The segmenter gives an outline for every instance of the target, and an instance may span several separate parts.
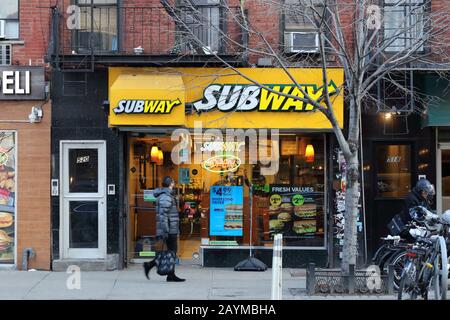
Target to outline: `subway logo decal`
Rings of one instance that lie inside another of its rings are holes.
[[[217,108],[219,111],[226,112],[237,110],[238,111],[282,112],[288,112],[292,111],[299,112],[315,111],[315,107],[310,104],[306,104],[301,101],[275,93],[255,85],[212,84],[204,90],[203,99],[192,103],[197,112],[211,111]],[[276,91],[293,96],[303,97],[302,92],[294,85],[267,84],[265,86]],[[323,98],[323,87],[319,87],[314,84],[300,85],[316,102]],[[328,87],[329,95],[334,95],[340,93],[334,82],[330,81]]]
[[[173,108],[182,104],[179,98],[175,100],[120,100],[116,108],[113,109],[115,114],[170,114]]]

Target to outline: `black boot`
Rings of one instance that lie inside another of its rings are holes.
[[[167,277],[167,282],[184,282],[185,280],[186,279],[179,278],[174,274],[169,274]]]
[[[153,260],[149,262],[144,262],[143,266],[145,275],[147,279],[150,279],[148,275],[150,271],[156,264],[154,260]]]

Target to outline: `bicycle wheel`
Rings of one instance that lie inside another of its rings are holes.
[[[388,265],[393,265],[394,279],[394,283],[393,285],[395,290],[398,290],[401,278],[402,272],[404,268],[406,260],[406,250],[402,251],[399,251],[392,255],[392,257],[385,263],[386,269]]]
[[[379,266],[381,270],[382,265],[381,265],[383,257],[386,253],[388,250],[387,246],[388,245],[384,244],[380,246],[375,253],[372,259],[372,263],[375,265]]]
[[[416,281],[416,267],[412,261],[408,261],[406,264],[401,276],[397,297],[398,300],[414,300],[417,298]]]
[[[435,260],[433,264],[433,272],[434,270],[433,279],[433,289],[436,300],[446,300],[447,296],[448,276],[448,268],[447,251],[446,244],[444,238],[440,236],[436,244],[436,249],[438,253]]]

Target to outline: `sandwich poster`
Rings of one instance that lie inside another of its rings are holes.
[[[15,168],[16,163],[15,158],[15,132],[0,131],[0,264],[14,264],[15,240],[15,185],[16,183]]]
[[[210,236],[243,236],[243,186],[213,186],[210,190]]]
[[[310,235],[313,235],[320,231],[317,225],[318,211],[318,205],[316,199],[320,193],[315,192],[314,188],[309,186],[281,185],[270,185],[270,196],[269,200],[270,204],[269,211],[269,228],[270,234],[281,233],[286,236],[294,237]]]

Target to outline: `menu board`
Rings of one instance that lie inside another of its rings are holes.
[[[0,264],[14,264],[15,240],[15,193],[16,177],[15,172],[16,168],[15,149],[15,132],[0,131]]]
[[[324,196],[321,192],[315,192],[314,188],[309,186],[281,185],[270,185],[269,208],[269,228],[270,234],[281,233],[285,236],[296,237],[300,237],[314,235],[319,232],[323,232],[323,228],[322,224],[318,225],[322,215],[320,214],[321,209],[321,205],[318,200]]]
[[[210,236],[243,236],[243,186],[214,186],[210,188]]]
[[[298,144],[296,140],[282,140],[281,145],[281,155],[284,156],[294,155],[298,155]]]

